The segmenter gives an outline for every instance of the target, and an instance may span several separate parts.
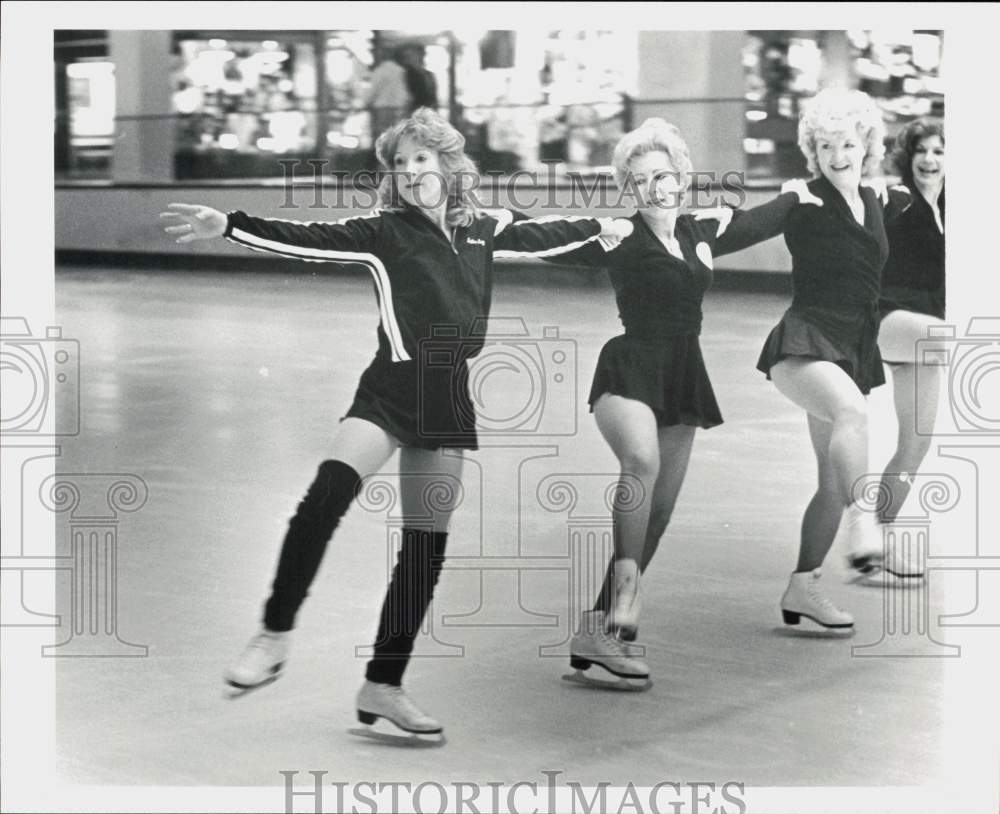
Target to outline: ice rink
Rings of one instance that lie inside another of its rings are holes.
[[[620,332],[610,284],[571,286],[498,279],[492,316],[522,319],[528,331],[518,350],[542,360],[556,341],[576,366],[572,385],[553,386],[542,431],[483,437],[483,450],[466,455],[462,503],[453,519],[446,570],[405,684],[416,701],[445,725],[447,743],[440,749],[403,749],[355,736],[354,700],[376,623],[387,574],[393,508],[374,499],[352,508],[333,540],[295,635],[291,657],[281,681],[237,700],[224,699],[221,672],[255,630],[287,520],[312,477],[374,351],[377,311],[369,279],[325,272],[290,274],[63,268],[56,275],[56,318],[65,335],[80,341],[80,435],[64,441],[60,473],[131,473],[149,488],[145,505],[118,520],[117,631],[122,641],[148,647],[147,657],[59,659],[57,666],[57,738],[60,772],[66,780],[85,784],[281,786],[280,770],[326,770],[343,781],[540,782],[544,770],[583,784],[648,785],[671,779],[768,786],[911,786],[932,782],[944,772],[943,658],[864,658],[851,648],[877,643],[884,629],[883,591],[846,584],[836,548],[823,571],[828,595],[856,616],[856,633],[847,639],[783,627],[777,604],[795,563],[799,519],[815,486],[805,418],[754,369],[761,342],[788,303],[780,294],[717,291],[706,299],[702,345],[726,424],[700,433],[673,521],[645,578],[641,643],[646,645],[655,685],[646,693],[614,693],[565,683],[573,598],[568,539],[575,529],[608,529],[602,486],[613,481],[617,467],[584,402],[602,342]],[[494,416],[526,397],[514,370],[500,368],[483,384]],[[872,457],[885,461],[893,430],[880,413]],[[578,501],[569,507],[545,491],[558,481],[570,483]],[[928,597],[934,619],[943,601],[933,580]],[[56,538],[63,554],[69,549],[65,517]],[[71,615],[67,576],[60,611]],[[879,394],[872,409],[887,410],[888,396]]]

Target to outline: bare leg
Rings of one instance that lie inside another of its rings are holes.
[[[927,340],[929,330],[946,324],[935,317],[898,310],[887,315],[881,324],[879,342],[884,358],[888,361],[900,363],[892,366],[894,403],[898,424],[897,448],[882,477],[882,487],[891,498],[879,517],[882,523],[890,523],[899,515],[910,490],[913,476],[919,468],[930,447],[939,400],[942,372],[940,365],[924,364],[917,357],[917,342],[922,341],[922,347],[933,347],[934,343]]]
[[[671,518],[689,464],[696,428],[684,424],[658,428],[660,467],[653,491],[651,505],[644,541],[642,557],[639,563],[640,573],[644,573],[655,553]],[[614,561],[609,564],[600,594],[594,606],[595,610],[610,611],[614,587]]]
[[[830,453],[830,442],[833,428],[831,424],[822,421],[810,415],[808,419],[810,436],[817,461],[818,487],[805,512],[802,523],[799,555],[796,571],[812,571],[822,564],[836,536],[843,509]]]
[[[610,609],[620,627],[633,630],[637,626],[639,613],[638,594],[640,568],[647,532],[653,493],[660,469],[659,443],[655,415],[648,406],[638,401],[606,393],[594,404],[594,413],[599,429],[618,460],[621,468],[621,478],[615,497],[613,514],[615,555],[614,570],[615,596]]]
[[[771,368],[772,379],[781,393],[794,403],[806,410],[809,415],[832,425],[829,444],[829,455],[841,504],[845,507],[851,503],[855,483],[866,473],[868,448],[867,407],[865,399],[853,381],[841,368],[830,362],[789,357]]]
[[[655,554],[660,541],[669,523],[688,469],[696,428],[685,424],[659,428],[660,470],[654,489],[652,503],[640,569],[644,573]]]
[[[854,496],[854,488],[867,471],[868,445],[867,405],[865,399],[849,376],[837,365],[826,361],[792,358],[781,361],[771,369],[772,378],[779,390],[794,403],[805,409],[810,417],[831,425],[829,432],[816,430],[813,441],[821,476],[821,494],[817,495],[803,524],[803,537],[799,563],[817,567],[830,546],[825,532],[832,510],[828,505],[826,478],[830,477],[840,506],[847,509],[844,519],[848,533],[848,558],[852,568],[864,574],[876,567],[882,560],[881,536],[875,527],[874,519]],[[818,443],[825,447],[826,456],[816,447]]]

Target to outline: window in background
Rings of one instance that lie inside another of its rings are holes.
[[[852,68],[859,88],[874,97],[882,109],[892,136],[907,122],[923,116],[943,116],[944,108],[943,82],[941,74],[943,43],[942,33],[935,31],[885,30],[848,30],[847,35],[850,43]]]
[[[514,31],[456,30],[456,79],[458,102],[458,123],[484,171],[511,172],[522,169],[536,170],[545,162],[553,162],[566,171],[607,170],[613,146],[625,130],[625,94],[634,89],[636,69],[620,55],[636,52],[635,33],[585,30],[542,31],[527,29]]]
[[[805,175],[805,162],[797,148],[797,127],[800,105],[821,87],[839,85],[859,89],[871,95],[883,111],[890,140],[905,123],[919,116],[944,114],[942,71],[943,36],[941,31],[886,30],[814,31],[749,31],[743,57],[746,82],[746,128],[744,146],[748,178],[777,179]]]
[[[102,30],[62,30],[54,32],[55,99],[56,104],[54,172],[57,178],[104,179],[110,176],[113,137],[115,133],[115,81],[114,64],[108,60],[107,32]]]
[[[178,119],[175,168],[177,179],[283,176],[280,158],[308,159],[317,156],[317,67],[312,34],[293,37],[276,31],[273,38],[252,39],[242,32],[232,36],[192,36],[181,33],[175,41],[176,65],[173,77],[173,107]]]

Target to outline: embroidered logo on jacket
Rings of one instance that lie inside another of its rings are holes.
[[[485,246],[485,240],[481,239],[475,239],[467,236],[467,244]]]

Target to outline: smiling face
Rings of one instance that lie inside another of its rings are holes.
[[[677,213],[683,202],[686,185],[685,180],[677,170],[666,153],[662,151],[652,151],[634,158],[629,164],[629,173],[633,187],[637,194],[637,207],[650,213],[657,211]]]
[[[864,145],[857,132],[849,130],[835,133],[820,131],[816,133],[815,140],[816,158],[821,174],[836,187],[843,190],[857,189],[861,181],[863,164],[866,154]]]
[[[446,182],[438,153],[422,144],[411,136],[404,136],[399,140],[393,160],[393,170],[396,174],[395,179],[400,196],[406,203],[424,209],[434,209],[446,204]]]
[[[914,180],[918,187],[930,189],[937,187],[944,181],[945,165],[944,144],[940,136],[932,135],[924,138],[917,142],[911,162],[911,169]]]

